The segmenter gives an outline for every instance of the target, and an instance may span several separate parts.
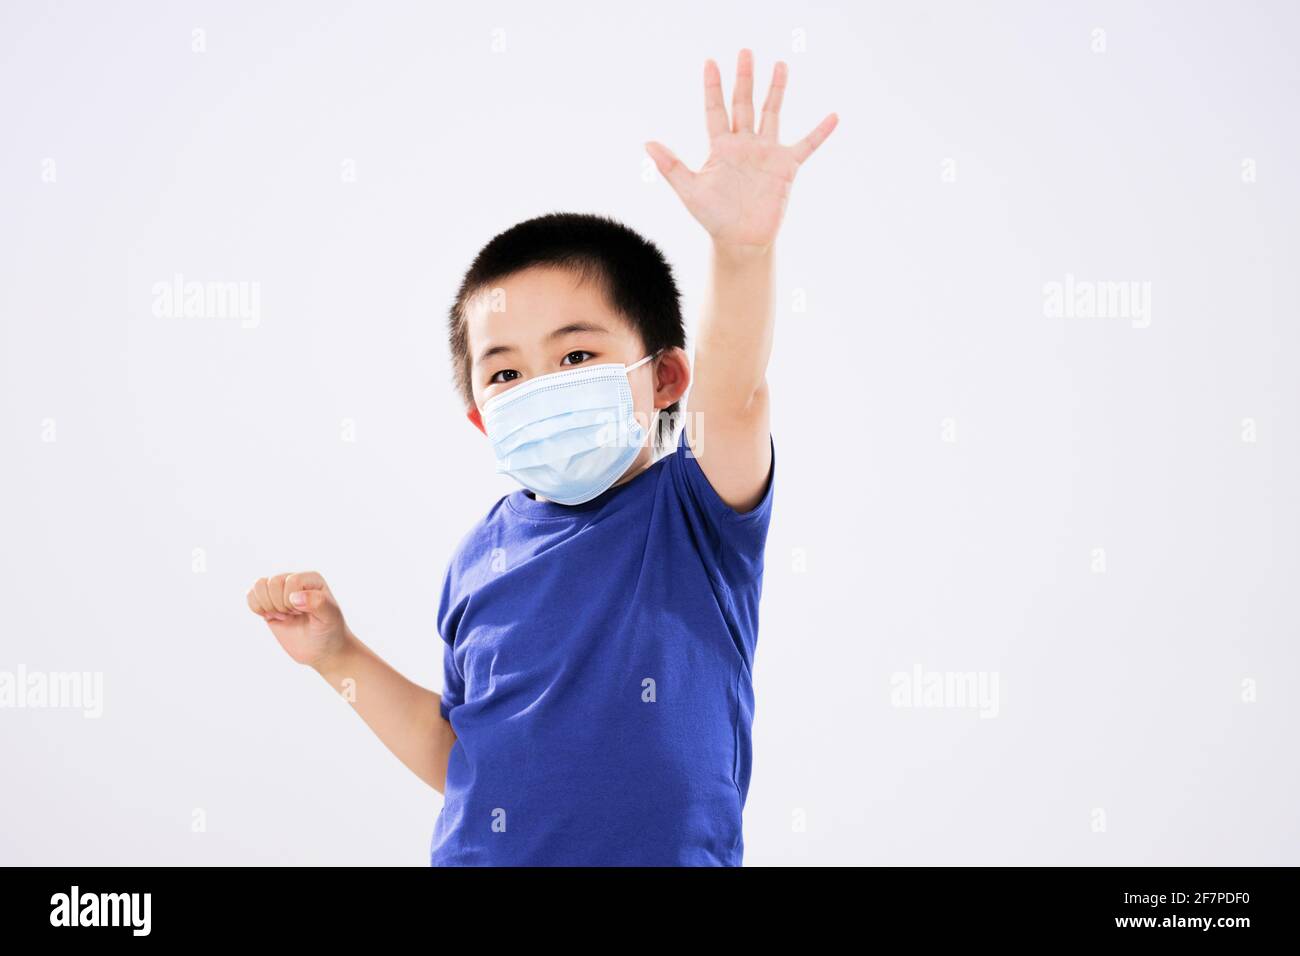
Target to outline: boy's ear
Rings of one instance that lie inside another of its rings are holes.
[[[481,415],[476,406],[467,410],[466,416],[472,424],[476,427],[486,436],[486,431],[482,422]]]
[[[662,402],[664,408],[681,399],[691,384],[692,373],[689,358],[684,349],[674,347],[668,350],[659,364],[657,370],[658,385],[655,404]]]

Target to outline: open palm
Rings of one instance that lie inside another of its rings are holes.
[[[757,132],[754,128],[752,51],[740,50],[730,120],[724,104],[719,69],[712,59],[706,61],[704,74],[706,121],[710,144],[709,157],[698,171],[690,171],[669,149],[655,141],[646,142],[646,150],[694,218],[701,223],[716,242],[730,246],[765,247],[774,242],[782,221],[797,169],[830,134],[839,120],[832,112],[808,136],[788,147],[779,143],[779,116],[789,70],[784,62],[777,61]]]

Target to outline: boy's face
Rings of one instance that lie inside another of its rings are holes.
[[[647,354],[640,334],[610,307],[601,290],[589,283],[580,283],[574,272],[552,267],[532,267],[502,280],[491,292],[470,302],[466,311],[467,344],[474,404],[467,412],[468,419],[486,435],[480,410],[485,402],[532,378],[588,364],[615,363],[630,365]],[[685,351],[673,348],[629,373],[636,419],[649,433],[654,410],[668,407],[686,392],[691,374]],[[639,473],[653,459],[649,436],[634,461],[616,485]]]

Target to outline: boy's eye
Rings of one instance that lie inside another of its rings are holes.
[[[488,384],[499,384],[513,381],[520,377],[520,373],[516,370],[510,369],[504,369],[492,374]],[[587,359],[582,357],[595,357],[595,353],[583,350],[575,350],[565,355],[560,364],[567,365],[579,364]],[[576,357],[576,361],[568,361]]]

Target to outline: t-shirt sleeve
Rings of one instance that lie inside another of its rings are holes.
[[[457,665],[454,652],[455,636],[455,618],[452,613],[452,563],[449,563],[444,579],[437,614],[437,629],[442,641],[443,653],[443,687],[440,696],[440,715],[448,720],[450,711],[464,702],[465,685],[463,676]]]
[[[670,455],[669,470],[679,496],[692,514],[716,568],[729,588],[738,589],[761,582],[764,552],[771,514],[774,490],[776,461],[774,439],[768,434],[772,452],[767,480],[762,499],[750,510],[740,513],[724,501],[710,483],[694,454],[687,436],[687,428],[683,427],[679,435],[677,449]]]
[[[440,698],[440,713],[443,719],[449,719],[450,711],[464,702],[464,682],[455,662],[453,649],[450,644],[445,644],[443,658],[443,688]]]

